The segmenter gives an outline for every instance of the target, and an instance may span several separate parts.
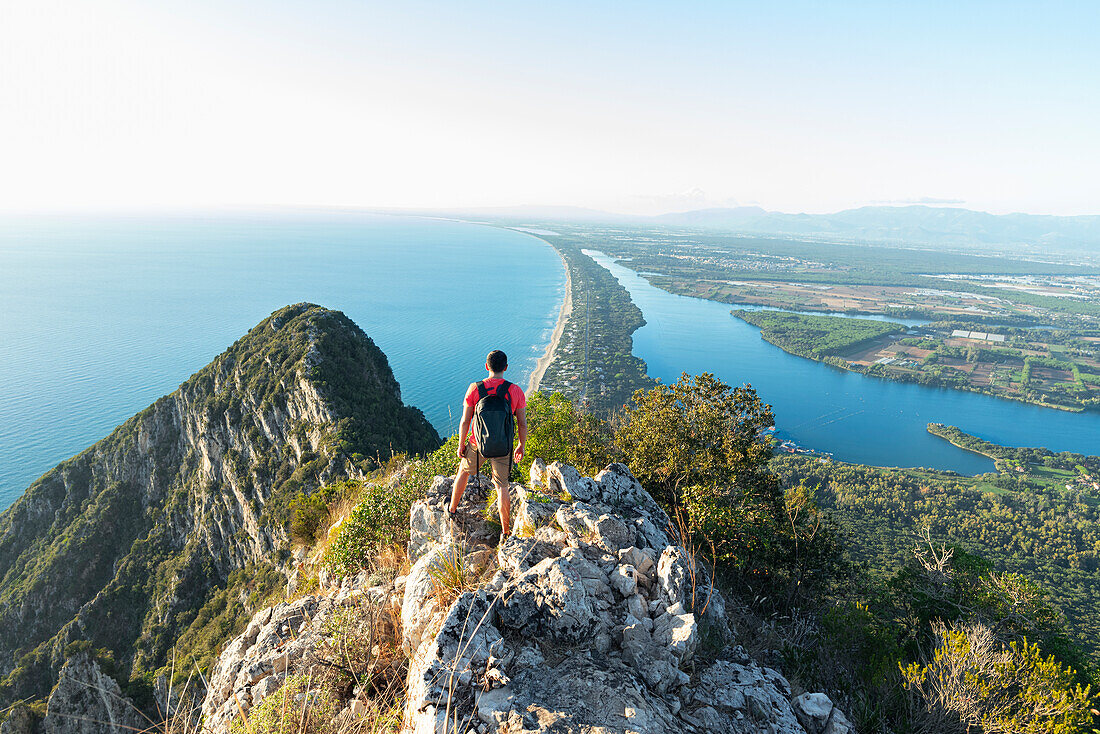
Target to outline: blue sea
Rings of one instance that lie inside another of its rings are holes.
[[[465,385],[483,375],[484,355],[493,348],[504,349],[510,358],[509,378],[523,386],[548,342],[565,292],[563,261],[544,241],[520,232],[451,221],[335,212],[122,217],[33,217],[0,219],[0,510],[8,506],[37,476],[106,436],[116,426],[180,384],[266,316],[285,305],[307,301],[343,311],[365,331],[387,355],[407,403],[420,407],[443,436],[457,430],[457,412]]]
[[[383,349],[402,388],[404,401],[421,408],[443,436],[455,432],[463,387],[481,375],[485,353],[501,347],[511,356],[510,378],[524,386],[551,334],[564,295],[565,277],[562,261],[547,243],[527,233],[454,221],[345,213],[0,219],[0,510],[6,507],[42,472],[98,441],[127,418],[175,388],[271,312],[287,304],[310,301],[346,312]],[[850,461],[887,466],[929,466],[972,474],[992,469],[992,462],[926,434],[926,422],[945,422],[997,443],[1096,453],[1100,444],[1100,413],[1072,414],[970,393],[876,380],[790,355],[760,339],[759,330],[729,315],[729,305],[669,294],[601,253],[591,253],[627,287],[648,321],[634,336],[634,353],[647,361],[649,373],[669,383],[682,372],[711,371],[730,384],[751,383],[775,410],[778,436]]]

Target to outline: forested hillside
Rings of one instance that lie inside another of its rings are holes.
[[[774,459],[773,468],[788,485],[804,485],[813,489],[821,506],[834,512],[844,531],[846,550],[854,559],[883,576],[905,564],[925,527],[936,538],[987,558],[996,570],[1022,574],[1042,586],[1069,621],[1072,630],[1095,658],[1100,650],[1100,599],[1094,591],[1100,587],[1100,504],[1096,493],[1058,486],[1011,472],[975,479],[933,470],[896,470],[787,456]]]
[[[0,704],[48,695],[66,658],[76,649],[96,649],[131,694],[147,700],[155,671],[168,663],[182,638],[201,659],[237,629],[257,605],[286,584],[281,569],[290,553],[286,526],[296,499],[337,478],[359,476],[394,452],[424,452],[437,447],[440,438],[418,409],[405,406],[384,353],[344,314],[309,304],[297,304],[272,314],[179,388],[129,420],[97,444],[44,474],[0,518]]]

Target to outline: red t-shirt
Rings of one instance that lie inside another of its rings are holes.
[[[526,401],[525,393],[519,385],[511,383],[508,393],[509,401],[515,415],[520,409],[525,407]],[[477,384],[473,383],[465,395],[465,405],[474,408],[478,401],[478,393]],[[496,394],[496,389],[504,382],[504,378],[489,378],[484,381],[485,386],[490,394]],[[468,441],[477,445],[471,428]]]

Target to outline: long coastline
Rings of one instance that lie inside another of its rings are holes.
[[[565,294],[556,324],[552,333],[551,338],[544,353],[537,362],[535,368],[530,377],[527,388],[528,395],[537,390],[545,373],[555,356],[568,319],[572,311],[572,295],[571,270],[567,261],[562,256],[562,261],[566,274]]]

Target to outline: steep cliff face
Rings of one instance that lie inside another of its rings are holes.
[[[297,493],[332,479],[360,476],[373,459],[395,452],[421,452],[435,448],[440,439],[419,410],[405,406],[384,354],[345,315],[310,304],[297,304],[274,313],[172,393],[124,423],[105,439],[43,475],[0,519],[0,702],[48,694],[65,660],[65,645],[81,639],[111,651],[123,674],[163,666],[181,632],[236,569],[281,568],[289,548],[284,527],[288,503]]]

